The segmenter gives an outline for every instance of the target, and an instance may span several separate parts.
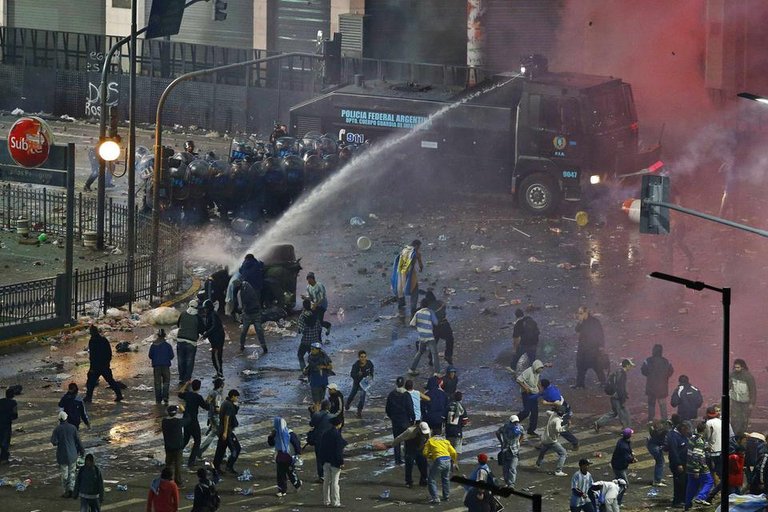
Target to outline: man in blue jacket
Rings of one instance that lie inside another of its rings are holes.
[[[678,425],[667,434],[666,442],[669,452],[669,466],[673,476],[673,496],[672,507],[677,508],[684,508],[687,480],[686,466],[687,462],[688,444],[688,439],[690,435],[690,422],[684,421]]]
[[[172,347],[166,340],[166,335],[164,329],[160,329],[157,334],[155,339],[149,349],[149,357],[152,363],[154,378],[154,388],[156,404],[160,404],[161,400],[167,405],[169,397],[170,373],[170,368],[174,355]]]
[[[60,400],[58,405],[60,409],[67,413],[67,422],[79,429],[80,423],[83,422],[90,429],[90,423],[83,401],[82,397],[78,396],[79,389],[76,383],[72,382],[68,386],[68,391]]]

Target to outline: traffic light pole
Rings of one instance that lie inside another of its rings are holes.
[[[670,203],[645,199],[641,201],[647,205],[652,206],[665,207],[682,213],[714,222],[762,236],[768,238],[768,231],[763,230],[704,213],[700,212]]]
[[[151,299],[155,297],[160,297],[160,291],[158,287],[158,259],[160,215],[160,196],[159,191],[162,180],[161,168],[162,162],[162,116],[164,106],[170,94],[178,84],[198,77],[212,74],[222,71],[250,66],[270,61],[296,57],[321,58],[317,54],[297,52],[292,52],[263,58],[240,62],[192,72],[179,76],[170,83],[163,92],[158,102],[156,113],[153,179],[152,184],[152,243],[151,254],[152,258],[150,272]]]
[[[100,101],[99,144],[105,139],[107,130],[107,82],[109,69],[112,59],[119,48],[130,42],[135,46],[136,37],[146,32],[150,26],[146,26],[141,29],[135,31],[135,19],[132,13],[132,33],[116,42],[110,49],[104,61],[101,73],[101,81],[99,89]],[[106,164],[96,151],[99,161],[99,176],[97,186],[97,248],[101,250],[104,246],[105,211],[106,199],[105,178]],[[133,71],[131,76],[135,76],[135,49],[132,49],[131,64]],[[196,3],[208,0],[190,0],[185,4],[184,9]],[[129,160],[131,152],[135,154],[135,147],[129,146]],[[131,188],[128,195],[135,194],[135,190]],[[134,212],[129,209],[129,216],[133,216]],[[133,125],[133,116],[131,116],[131,125]]]

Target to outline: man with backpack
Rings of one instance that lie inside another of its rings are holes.
[[[680,375],[678,381],[679,384],[671,396],[671,405],[676,408],[681,421],[690,421],[699,418],[698,410],[703,405],[703,398],[699,389],[690,384],[688,375]]]
[[[599,432],[599,429],[614,419],[618,418],[623,428],[627,428],[631,426],[631,421],[626,405],[628,394],[626,386],[627,382],[627,372],[637,365],[630,359],[626,358],[621,361],[620,368],[611,373],[607,379],[604,388],[605,393],[610,396],[611,411],[601,416],[594,424],[595,432]]]
[[[198,482],[194,490],[194,499],[191,512],[213,512],[219,509],[221,501],[220,497],[217,492],[215,485],[208,477],[208,471],[204,468],[197,469]]]
[[[510,368],[511,373],[516,373],[518,363],[523,354],[526,354],[528,364],[531,364],[536,358],[540,332],[537,323],[530,316],[526,315],[523,310],[518,308],[515,312],[516,321],[514,325],[512,334],[513,340],[514,353]]]
[[[519,461],[520,442],[524,439],[525,430],[522,426],[517,415],[511,415],[508,421],[500,428],[496,431],[496,436],[501,445],[501,449],[498,455],[498,463],[502,465],[504,482],[507,487],[514,488],[516,484],[517,468]]]

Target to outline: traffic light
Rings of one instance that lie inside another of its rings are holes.
[[[121,150],[120,146],[121,138],[118,133],[119,112],[117,106],[109,106],[109,125],[107,137],[101,140],[98,149],[99,156],[106,162],[111,162],[116,160],[120,155]]]
[[[221,0],[213,0],[213,10],[212,17],[213,21],[222,21],[226,20],[227,16],[227,9],[228,3]]]
[[[670,181],[668,176],[654,175],[642,175],[641,194],[640,233],[661,234],[668,234],[670,231],[669,208],[662,206],[649,204],[649,201],[657,203],[669,203],[669,199]]]
[[[325,85],[334,84],[339,84],[341,81],[341,47],[342,33],[333,33],[333,40],[322,40],[321,45],[321,49],[324,62],[323,73],[323,82]]]

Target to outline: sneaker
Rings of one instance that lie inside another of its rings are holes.
[[[509,366],[504,368],[509,372],[514,376],[515,376],[517,372],[516,371],[513,367]]]
[[[694,500],[693,498],[693,503],[705,506],[711,506],[711,503],[708,501],[704,499],[695,498]]]
[[[408,372],[408,374],[414,376],[419,375],[419,372],[417,370],[413,369],[409,369]]]
[[[593,423],[593,428],[596,433],[598,433],[600,429],[600,425],[596,422]]]
[[[344,407],[345,412],[346,411],[349,411],[350,407],[350,403],[348,402],[347,402]]]
[[[540,438],[540,435],[534,431],[532,432],[526,432],[526,435],[530,437]]]
[[[443,496],[442,499],[443,502],[445,502],[449,501],[449,496]]]
[[[405,484],[406,488],[411,489],[413,486],[413,484],[411,483],[407,483]]]
[[[554,472],[553,475],[556,476],[560,477],[567,476],[567,473],[563,472],[562,470],[558,470]]]
[[[226,467],[226,471],[236,476],[238,476],[241,474],[233,467],[228,467],[230,466]]]
[[[268,349],[266,345],[262,345],[262,347],[261,347],[263,350],[263,355],[266,355],[268,353]]]
[[[298,490],[302,487],[303,483],[301,480],[298,480],[294,486],[295,489]]]
[[[432,498],[434,499],[430,499],[429,503],[432,504],[439,504],[440,502],[441,501],[437,498]]]
[[[278,497],[284,497],[288,494],[285,492],[277,492],[276,495]]]
[[[658,481],[660,482],[656,482],[652,483],[652,486],[657,487],[668,487],[668,483],[667,485],[664,481]]]

